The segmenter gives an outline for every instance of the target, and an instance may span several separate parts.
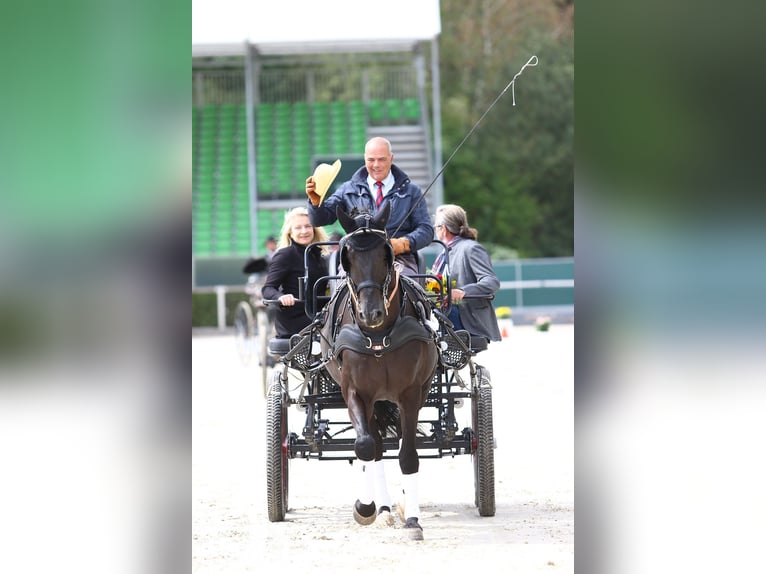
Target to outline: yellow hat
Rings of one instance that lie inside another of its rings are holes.
[[[315,169],[313,177],[316,187],[316,192],[320,197],[320,206],[330,186],[339,173],[341,166],[341,162],[338,158],[332,165],[325,163],[319,164]]]

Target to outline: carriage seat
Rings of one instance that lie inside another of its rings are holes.
[[[470,344],[470,348],[472,352],[477,353],[486,350],[488,347],[488,340],[484,337],[476,335],[471,335]]]
[[[282,356],[286,355],[289,351],[291,347],[290,343],[290,339],[282,338],[273,338],[269,340],[268,347],[269,354],[277,356]]]

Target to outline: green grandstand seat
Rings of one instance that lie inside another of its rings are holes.
[[[211,211],[206,211],[195,209],[192,216],[194,234],[195,238],[199,232],[205,231],[209,232],[213,219]]]
[[[243,240],[249,242],[251,238],[251,233],[250,229],[249,224],[245,227],[235,227],[234,236],[237,241],[241,241]]]
[[[420,105],[420,100],[413,98],[409,98],[404,101],[404,116],[409,120],[419,120],[421,112]]]
[[[368,101],[368,117],[371,123],[379,124],[382,123],[385,117],[385,108],[384,103],[380,100],[374,99]]]
[[[274,116],[274,105],[270,103],[261,103],[256,106],[256,116],[259,121],[270,119]]]
[[[192,249],[194,254],[200,256],[205,256],[210,255],[212,251],[213,239],[212,237],[207,237],[205,238],[196,238],[192,240]]]
[[[365,110],[364,103],[359,100],[355,100],[347,103],[347,107],[348,113],[350,118],[354,118],[358,117],[365,118]]]
[[[216,182],[216,190],[220,190],[229,191],[233,188],[233,172],[229,172],[219,171],[218,176]]]
[[[347,114],[346,102],[340,101],[334,101],[330,103],[330,118],[335,119],[342,117],[346,118]]]
[[[275,104],[275,110],[274,114],[278,121],[285,120],[290,118],[292,114],[292,107],[290,103],[286,102],[279,102]]]
[[[403,104],[401,100],[395,99],[386,99],[385,104],[386,116],[390,123],[399,123],[403,119],[404,115]]]
[[[291,194],[294,190],[293,180],[292,175],[283,173],[278,175],[277,180],[277,191],[281,194]]]
[[[329,104],[326,102],[316,102],[312,105],[311,110],[312,118],[315,119],[318,117],[325,116],[329,113]]]
[[[209,221],[212,221],[212,213],[214,202],[213,197],[198,197],[193,199],[193,217],[200,217]]]
[[[257,188],[259,195],[266,193],[272,193],[275,189],[273,177],[271,173],[259,172],[257,180]]]
[[[349,123],[348,117],[345,114],[343,115],[332,116],[331,121],[331,129],[334,131],[347,132]]]

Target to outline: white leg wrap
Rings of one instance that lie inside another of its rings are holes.
[[[418,473],[407,475],[402,475],[402,484],[405,508],[405,518],[420,518],[420,514],[418,490]]]
[[[373,478],[374,492],[374,498],[378,509],[383,506],[387,506],[391,509],[391,500],[386,481],[383,460],[367,463]]]
[[[358,475],[358,500],[363,504],[370,504],[373,500],[373,469],[371,468],[372,462],[368,461],[362,461],[357,459],[356,463]]]

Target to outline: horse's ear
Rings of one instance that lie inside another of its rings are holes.
[[[336,208],[336,215],[339,222],[343,228],[347,233],[350,233],[358,228],[358,227],[354,219],[349,216],[342,208],[339,204]]]
[[[376,214],[372,220],[371,224],[373,228],[380,230],[384,230],[387,222],[390,215],[391,207],[391,202],[384,202],[383,206]]]
[[[338,252],[341,266],[345,272],[349,272],[350,265],[350,261],[348,257],[348,249],[345,243],[345,238],[340,240]]]

